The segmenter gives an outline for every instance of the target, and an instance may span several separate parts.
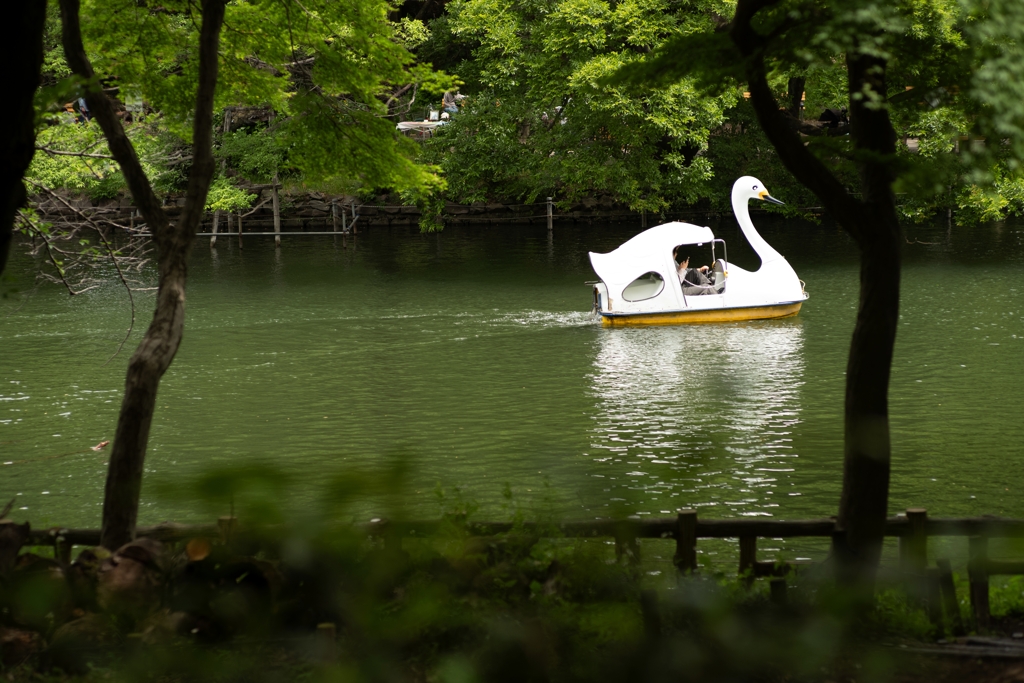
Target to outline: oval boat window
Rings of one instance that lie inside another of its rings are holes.
[[[622,293],[622,297],[627,301],[633,302],[640,301],[652,298],[658,295],[664,288],[664,280],[660,274],[652,271],[644,274],[636,279],[626,286]]]

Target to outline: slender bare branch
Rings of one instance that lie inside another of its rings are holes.
[[[45,192],[93,226],[104,246],[117,272],[118,276],[128,295],[130,306],[131,319],[129,327],[124,337],[115,351],[104,364],[105,365],[118,355],[129,338],[133,330],[136,317],[136,309],[131,287],[125,277],[118,258],[100,226],[89,216],[72,205],[64,198],[49,188],[34,182],[30,181],[38,189]]]
[[[388,107],[395,101],[416,84],[410,83],[402,87],[392,94],[390,98],[385,102],[385,106]]]
[[[268,196],[267,198],[262,201],[245,214],[241,214],[243,218],[250,216],[263,207],[272,200],[272,196]]]
[[[63,284],[71,296],[77,295],[98,287],[98,284],[92,285],[76,291],[65,276],[65,270],[54,254],[54,251],[59,251],[52,246],[50,236],[28,217],[23,214],[19,214],[18,219],[32,232],[40,238],[45,248],[47,256],[57,275],[56,279]]]
[[[35,149],[51,155],[82,157],[102,159],[115,159],[112,155],[95,154],[82,152],[73,152],[53,149],[43,145],[36,145]]]
[[[110,356],[104,364],[104,367],[119,354],[133,331],[136,318],[136,311],[132,289],[126,279],[116,256],[106,236],[102,231],[98,231],[100,237],[117,271],[119,279],[125,288],[129,298],[131,318],[129,327],[114,353]]]

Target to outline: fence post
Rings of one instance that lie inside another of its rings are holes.
[[[280,215],[279,188],[279,183],[278,174],[275,173],[273,181],[272,198],[274,221],[275,243],[276,248],[280,246],[280,234],[281,230]]]
[[[54,538],[54,554],[55,558],[62,568],[66,570],[71,562],[71,558],[72,546],[63,535],[58,533]]]
[[[906,512],[910,533],[900,537],[900,556],[903,572],[917,575],[922,574],[927,566],[927,511],[922,508],[908,508]]]
[[[770,587],[770,599],[772,603],[783,608],[787,603],[788,599],[787,594],[787,585],[786,578],[772,578],[769,583]]]
[[[697,511],[692,509],[680,509],[677,513],[676,527],[675,531],[676,539],[676,550],[674,558],[674,563],[678,571],[682,574],[696,572],[697,568],[696,548],[697,536]]]
[[[30,526],[28,522],[18,524],[0,517],[0,574],[4,574],[12,568],[21,548],[28,543],[30,536]]]
[[[742,576],[748,572],[750,574],[745,578],[748,585],[753,582],[756,564],[757,536],[741,536],[739,539],[739,574]]]
[[[640,596],[641,610],[644,626],[645,635],[648,640],[653,640],[661,637],[662,631],[661,617],[657,591],[652,590],[642,590]]]
[[[215,247],[217,240],[218,225],[220,213],[218,209],[214,214],[210,244],[211,248]],[[222,130],[225,135],[230,132],[230,128],[232,107],[225,108],[224,114]],[[227,228],[227,232],[230,232],[231,223],[230,218],[231,214],[229,210],[226,214]],[[226,159],[222,159],[220,171],[223,176],[226,168]]]
[[[940,570],[937,568],[926,568],[925,576],[927,593],[927,613],[930,621],[937,633],[942,633],[942,605],[940,591]]]
[[[615,539],[616,559],[621,562],[624,556],[631,566],[635,566],[639,564],[640,558],[640,552],[638,540],[628,524],[623,523],[618,525],[615,531]]]
[[[357,216],[356,211],[356,206],[354,200],[352,201],[351,207],[352,221],[351,226],[351,230],[353,235],[357,235],[358,231],[356,223]]]
[[[987,554],[988,538],[977,536],[969,538],[969,556],[968,569],[971,603],[977,630],[984,631],[988,629],[990,620],[989,595],[989,580],[987,570]]]
[[[239,249],[243,249],[243,242],[242,238],[243,226],[242,220],[243,214],[239,210],[237,224],[238,222],[238,245]]]
[[[228,543],[235,528],[237,523],[237,518],[233,516],[222,516],[218,518],[217,523],[221,536],[222,543]]]
[[[907,592],[911,599],[921,605],[926,601],[928,594],[928,589],[926,581],[927,557],[927,511],[922,508],[908,508],[905,513],[908,525],[908,533],[899,537],[900,559],[900,567]]]
[[[547,227],[548,231],[553,231],[553,210],[552,197],[547,197]]]
[[[316,647],[318,658],[321,662],[328,663],[335,661],[337,657],[337,633],[336,624],[328,623],[317,624],[316,637]]]
[[[331,206],[332,219],[333,227],[333,232],[338,232],[338,227],[337,202],[336,198],[332,199]]]
[[[215,247],[217,239],[218,226],[220,214],[220,210],[219,209],[214,212],[212,224],[212,235],[210,241],[210,246],[211,248]]]
[[[960,610],[950,564],[949,559],[937,559],[936,564],[938,568],[939,584],[946,612],[951,621],[953,635],[958,636],[964,635],[965,629]]]

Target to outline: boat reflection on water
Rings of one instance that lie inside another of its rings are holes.
[[[794,469],[796,456],[791,446],[793,428],[800,422],[800,398],[804,372],[803,328],[799,320],[742,323],[730,325],[621,329],[604,330],[590,379],[595,400],[590,456],[596,461],[590,470],[594,507],[615,514],[664,514],[682,507],[714,507],[706,511],[710,516],[771,515],[787,495],[798,493],[786,479]]]

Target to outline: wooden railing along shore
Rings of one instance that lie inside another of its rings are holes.
[[[834,518],[789,521],[762,519],[699,519],[696,510],[683,509],[673,518],[579,521],[555,523],[521,522],[480,522],[456,520],[463,532],[472,536],[494,536],[514,531],[542,537],[584,538],[613,538],[618,556],[630,562],[639,562],[639,539],[675,540],[674,564],[682,575],[697,572],[697,544],[699,539],[739,539],[739,573],[749,581],[759,577],[771,578],[772,599],[785,600],[785,576],[799,567],[800,563],[757,560],[757,540],[810,537],[838,539],[842,536]],[[883,534],[899,539],[900,572],[919,588],[933,620],[941,621],[944,608],[955,632],[964,632],[949,560],[936,558],[935,567],[928,567],[928,537],[968,537],[968,566],[970,601],[977,628],[984,631],[990,623],[989,576],[1024,574],[1024,561],[999,561],[988,558],[988,540],[994,538],[1024,538],[1024,520],[993,517],[951,518],[931,518],[924,509],[910,508],[905,514],[887,519]],[[238,531],[234,517],[221,517],[217,524],[197,525],[166,524],[137,528],[137,536],[175,543],[197,537],[225,539]],[[382,538],[387,546],[398,547],[406,537],[428,538],[442,532],[452,521],[402,521],[376,520],[361,526],[368,536]],[[53,545],[56,557],[68,563],[73,545],[98,546],[101,531],[94,529],[50,528],[31,531],[26,545]]]

